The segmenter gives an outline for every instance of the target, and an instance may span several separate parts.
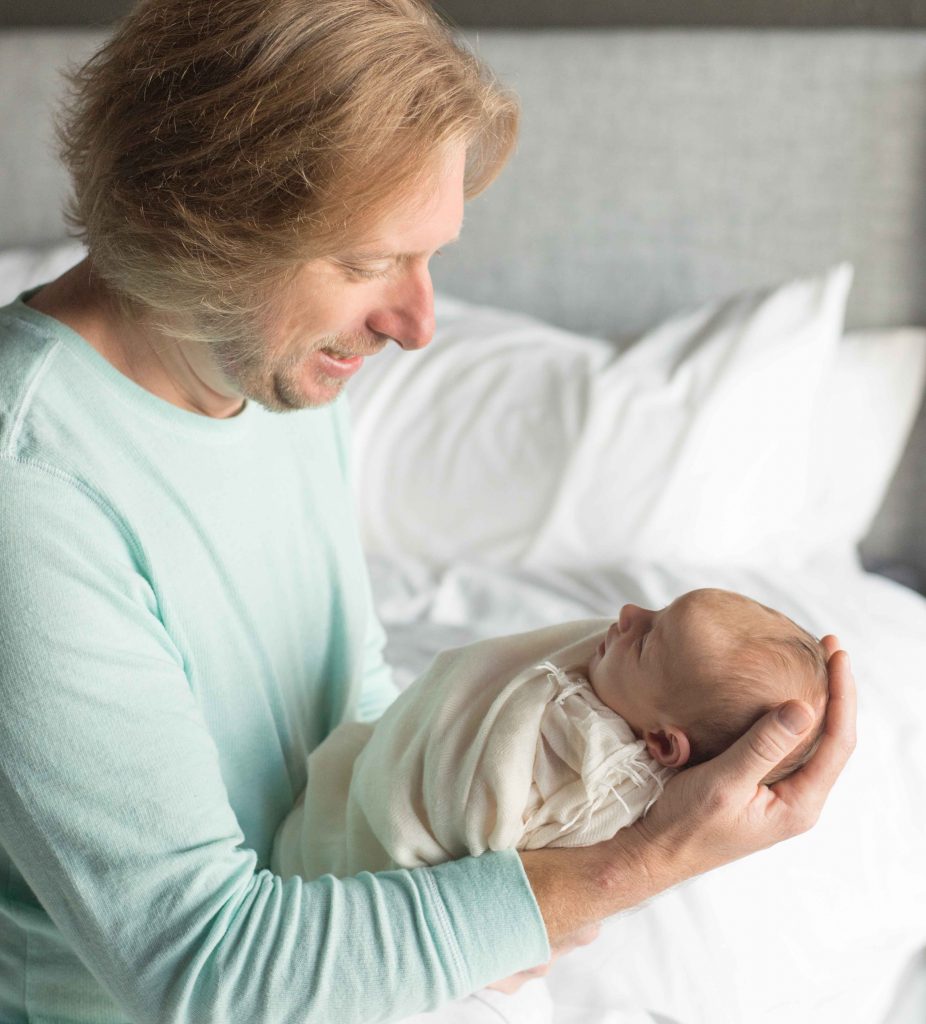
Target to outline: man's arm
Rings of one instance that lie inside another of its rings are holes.
[[[282,881],[258,865],[229,800],[220,754],[178,650],[162,621],[155,592],[140,567],[144,551],[100,499],[39,464],[0,459],[0,493],[5,493],[9,529],[0,530],[0,652],[0,861],[11,872],[4,896],[17,893],[24,920],[61,959],[36,956],[29,984],[38,993],[56,990],[65,1004],[79,999],[103,1016],[157,1024],[206,1024],[211,1021],[357,1022],[407,1016],[471,991],[501,973],[514,971],[549,957],[544,927],[516,852],[504,851],[414,871],[392,871],[349,878]],[[7,929],[0,939],[0,955],[16,963],[29,942]],[[28,966],[0,975],[0,994],[22,987]]]
[[[793,700],[762,718],[747,734],[716,759],[675,775],[647,816],[603,843],[582,849],[550,849],[521,852],[526,874],[538,902],[554,952],[581,928],[632,907],[685,880],[799,834],[813,826],[832,787],[855,747],[856,692],[848,658],[832,635],[822,640],[829,656],[830,696],[823,739],[812,759],[796,773],[768,788],[760,781],[796,747],[813,722],[808,705]]]

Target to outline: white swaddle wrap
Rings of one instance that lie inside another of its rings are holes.
[[[483,641],[439,654],[427,671],[402,693],[377,723],[343,723],[308,757],[308,786],[277,834],[272,863],[275,873],[313,878],[329,872],[341,878],[355,873],[434,864],[489,850],[589,845],[609,837],[645,812],[672,773],[653,760],[625,721],[600,701],[581,674],[610,623],[596,618]]]

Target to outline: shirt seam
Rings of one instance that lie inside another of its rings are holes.
[[[34,371],[33,376],[23,394],[18,408],[15,414],[6,451],[7,456],[14,456],[17,441],[33,399],[34,394],[51,365],[53,358],[61,347],[62,343],[59,339],[53,343],[52,347],[45,353],[38,368]]]
[[[462,988],[468,991],[471,987],[471,976],[463,954],[453,930],[442,898],[437,883],[429,871],[425,869],[421,873],[422,878],[436,912],[438,923],[444,936],[446,945],[449,949],[457,979],[462,983]]]
[[[24,929],[23,960],[23,979],[21,1000],[23,1009],[27,1020],[29,1019],[29,984],[30,958],[29,954],[30,934],[28,929]]]

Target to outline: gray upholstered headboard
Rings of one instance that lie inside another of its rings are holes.
[[[455,295],[528,311],[564,326],[618,339],[627,336],[686,306],[849,259],[857,266],[849,326],[926,325],[926,31],[583,30],[469,32],[473,45],[523,98],[523,131],[517,155],[499,182],[469,206],[462,240],[435,267],[436,285]],[[68,57],[86,54],[101,38],[97,32],[0,33],[0,148],[3,172],[0,200],[0,246],[60,238],[63,231],[58,213],[65,182],[50,153],[47,107],[58,88],[54,69]],[[918,526],[926,504],[926,417],[924,412],[884,508],[864,549],[869,560],[906,562],[926,579],[926,533]]]
[[[850,258],[858,268],[849,321],[857,327],[926,322],[926,290],[921,286],[926,258],[926,203],[922,194],[926,159],[926,33],[614,31],[486,33],[475,38],[477,48],[523,98],[524,122],[519,153],[501,180],[468,213],[464,244],[440,274],[449,286],[462,275],[467,290],[485,301],[509,303],[564,324],[611,336],[642,330],[682,307]]]

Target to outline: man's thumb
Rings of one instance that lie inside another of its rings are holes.
[[[731,766],[743,783],[751,785],[762,779],[794,750],[801,736],[810,728],[814,715],[808,705],[800,701],[792,700],[769,712],[729,749]]]
[[[787,732],[794,735],[801,735],[809,729],[813,721],[813,714],[805,703],[796,701],[789,701],[778,708],[778,720]]]

